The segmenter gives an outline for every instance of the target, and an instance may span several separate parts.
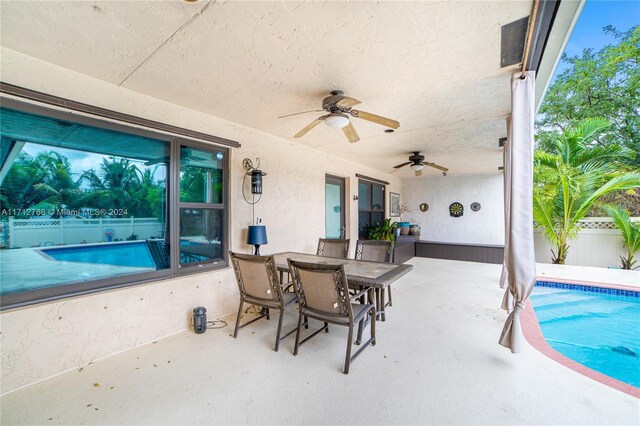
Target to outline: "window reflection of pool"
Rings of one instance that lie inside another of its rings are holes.
[[[84,245],[65,247],[57,247],[40,249],[41,252],[53,260],[73,262],[101,264],[120,266],[127,266],[149,268],[156,268],[155,263],[147,246],[145,241],[135,241],[131,242],[122,242]]]

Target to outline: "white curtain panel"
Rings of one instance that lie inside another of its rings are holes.
[[[506,151],[505,173],[509,181],[509,190],[508,205],[505,199],[505,209],[508,213],[507,237],[508,245],[506,249],[507,269],[506,279],[508,286],[507,290],[512,298],[512,303],[508,302],[508,297],[503,298],[503,307],[510,311],[499,340],[500,344],[510,349],[512,353],[520,352],[522,335],[519,316],[522,311],[535,283],[535,256],[533,236],[533,176],[534,122],[535,72],[525,72],[525,78],[521,78],[521,73],[512,74],[511,93],[512,106],[511,123]]]
[[[507,255],[509,248],[509,234],[510,212],[510,206],[511,184],[510,176],[511,168],[511,152],[508,147],[510,144],[511,120],[511,116],[506,117],[507,139],[503,147],[503,183],[504,205],[504,219],[505,233],[504,256],[501,276],[500,279],[500,288],[505,288],[507,284],[508,271],[507,266]]]

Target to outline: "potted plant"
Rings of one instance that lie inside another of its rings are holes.
[[[627,252],[624,256],[619,256],[621,261],[621,268],[626,270],[637,269],[632,266],[636,263],[634,257],[635,253],[640,249],[640,224],[636,224],[632,223],[627,211],[618,207],[610,205],[605,205],[606,210],[612,218],[615,225],[620,231],[624,241],[624,245]]]
[[[394,241],[396,223],[392,223],[391,219],[387,217],[383,222],[379,222],[369,228],[369,238],[373,240],[379,240]]]

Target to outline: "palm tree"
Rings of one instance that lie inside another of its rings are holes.
[[[621,264],[622,269],[632,270],[635,263],[634,256],[637,251],[640,250],[640,224],[633,224],[630,219],[629,214],[626,210],[612,205],[606,205],[605,207],[607,211],[613,219],[614,223],[621,233],[624,240],[624,244],[627,251],[626,256],[620,256]]]
[[[630,189],[640,187],[640,173],[619,173],[616,169],[616,161],[628,155],[621,147],[615,145],[605,146],[592,146],[593,140],[609,126],[606,120],[597,118],[584,120],[558,135],[554,142],[555,153],[536,151],[535,160],[539,169],[545,170],[547,181],[544,188],[538,187],[534,195],[533,215],[536,228],[543,230],[545,236],[555,247],[557,251],[552,250],[552,262],[558,264],[564,264],[568,253],[570,239],[575,238],[579,230],[578,221],[583,218],[599,198],[614,191]]]
[[[93,168],[83,173],[80,180],[87,180],[91,188],[91,192],[86,199],[92,201],[96,206],[109,209],[112,208],[118,209],[131,207],[133,203],[133,193],[139,188],[140,182],[140,172],[138,168],[131,160],[124,158],[109,157],[109,159],[104,158],[100,167],[101,171],[99,176]]]
[[[75,208],[82,193],[77,182],[72,178],[71,166],[67,157],[55,151],[49,150],[40,152],[33,157],[23,151],[13,164],[0,189],[2,193],[1,201],[3,206],[12,208],[43,209],[48,211],[63,208]]]

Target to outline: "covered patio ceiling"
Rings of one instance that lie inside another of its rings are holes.
[[[427,160],[449,168],[451,174],[496,173],[503,160],[497,139],[506,136],[505,119],[510,110],[509,78],[519,66],[500,68],[501,26],[530,14],[532,1],[344,2],[210,2],[158,1],[80,2],[70,1],[34,2],[5,1],[2,5],[2,45],[8,48],[104,80],[119,86],[292,140],[295,133],[323,113],[312,113],[278,119],[282,115],[320,108],[322,98],[335,88],[363,102],[356,108],[398,120],[402,126],[394,133],[384,133],[385,127],[357,119],[351,119],[362,140],[350,145],[340,130],[320,125],[296,142],[387,172],[406,160],[411,150],[424,152]],[[399,177],[414,177],[408,167],[396,172]],[[421,178],[442,173],[428,167]]]

